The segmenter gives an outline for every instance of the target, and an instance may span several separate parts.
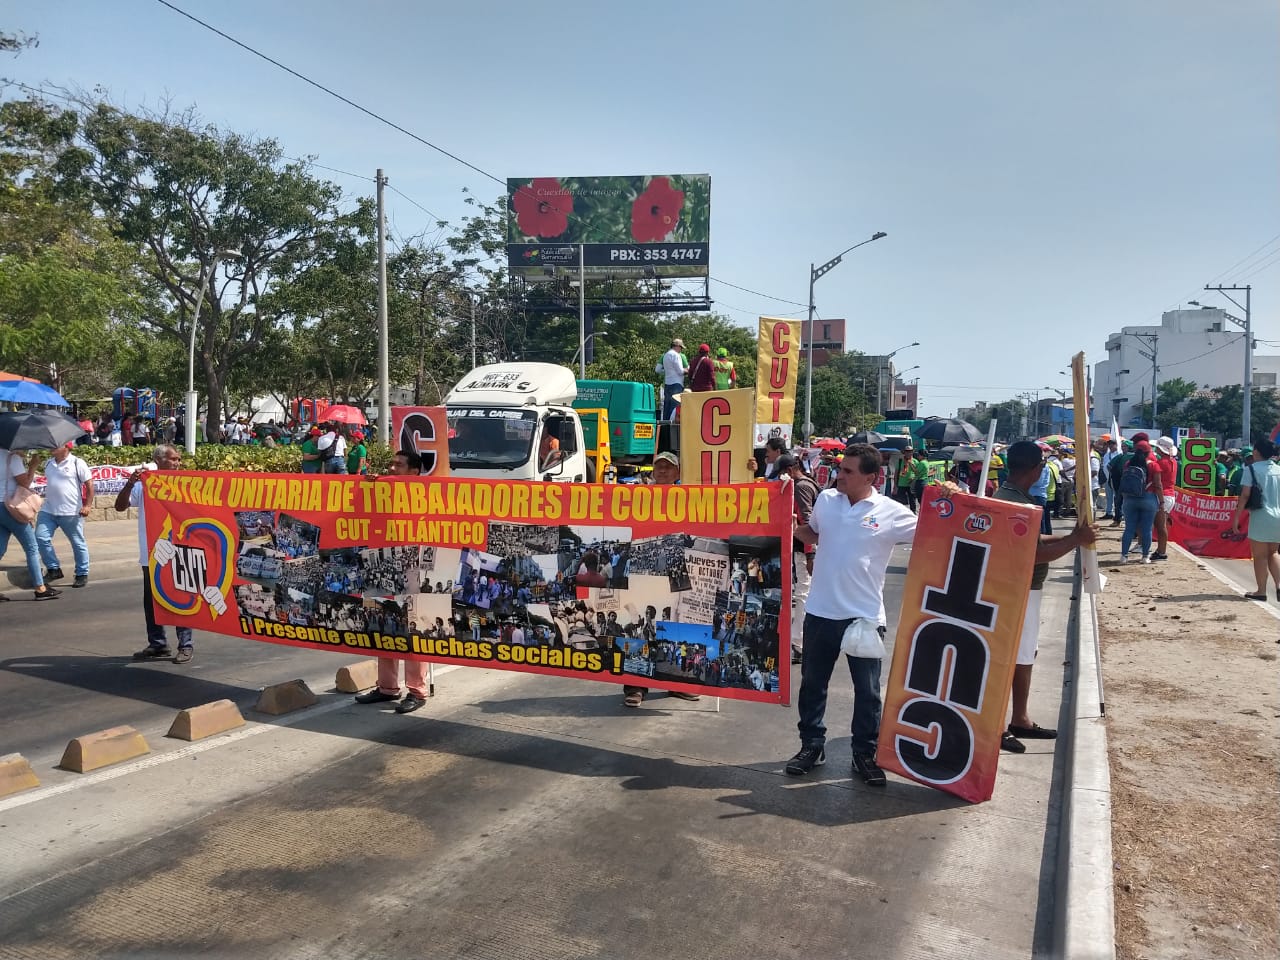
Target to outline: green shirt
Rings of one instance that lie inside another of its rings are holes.
[[[927,482],[929,478],[929,465],[927,460],[923,459],[915,459],[912,464],[912,478],[916,481]]]
[[[357,443],[352,445],[348,452],[347,459],[347,468],[349,474],[357,474],[363,472],[360,468],[361,461],[367,458],[367,447],[362,443]]]
[[[1038,512],[1041,508],[1025,493],[1008,482],[1004,482],[993,495],[993,499],[1022,504],[1035,507]],[[1047,578],[1049,567],[1048,563],[1034,564],[1030,590],[1041,590]],[[1036,522],[1039,523],[1039,514],[1036,512]]]
[[[307,473],[319,473],[321,468],[320,460],[304,460],[302,462],[302,472]],[[301,446],[301,451],[304,455],[309,454],[313,455],[318,454],[317,443],[315,438],[308,438]]]

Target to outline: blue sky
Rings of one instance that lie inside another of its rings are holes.
[[[803,309],[727,286],[732,284],[788,301],[806,302],[809,268],[880,229],[890,236],[856,251],[817,283],[818,314],[848,319],[848,346],[877,354],[920,340],[896,358],[901,368],[918,365],[924,414],[948,414],[960,405],[1068,383],[1059,373],[1078,349],[1099,360],[1106,335],[1126,324],[1150,323],[1210,282],[1253,282],[1257,336],[1280,340],[1274,291],[1280,272],[1280,167],[1279,5],[1272,0],[1077,0],[1071,3],[822,1],[804,4],[654,0],[642,4],[572,0],[549,5],[391,0],[287,2],[283,0],[175,0],[177,5],[499,177],[690,172],[712,176],[711,288],[717,307],[743,325]],[[464,186],[488,200],[500,186],[336,101],[150,0],[48,0],[7,6],[6,28],[39,35],[40,47],[0,64],[0,74],[31,85],[101,86],[122,105],[195,105],[210,124],[278,139],[288,153],[370,177],[383,166],[394,186],[443,219],[461,217]],[[388,201],[393,229],[404,236],[426,229],[432,218],[392,192]],[[369,192],[372,184],[328,173],[347,190]]]

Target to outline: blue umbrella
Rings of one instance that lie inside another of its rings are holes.
[[[35,404],[60,407],[70,407],[70,403],[63,398],[57,391],[41,383],[22,380],[0,380],[0,402],[19,404]]]

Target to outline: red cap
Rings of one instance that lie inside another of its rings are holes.
[[[309,437],[318,437],[322,435],[322,431],[318,428],[313,427],[309,432]]]
[[[710,346],[705,343],[699,345],[699,353],[710,353]]]
[[[1147,440],[1143,439],[1144,440],[1139,440],[1134,443],[1134,448],[1135,452],[1141,451],[1149,454],[1151,451],[1151,445]]]

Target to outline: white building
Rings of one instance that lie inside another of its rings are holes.
[[[1141,405],[1150,401],[1153,387],[1153,362],[1149,355],[1155,354],[1158,365],[1157,382],[1181,378],[1207,389],[1243,383],[1245,343],[1242,329],[1227,318],[1225,310],[1212,307],[1164,312],[1160,326],[1131,326],[1111,335],[1106,342],[1107,359],[1094,365],[1093,410],[1095,422],[1107,423],[1114,415],[1122,426],[1137,424]],[[1254,389],[1274,389],[1280,377],[1280,355],[1260,355],[1254,350],[1252,376]]]

